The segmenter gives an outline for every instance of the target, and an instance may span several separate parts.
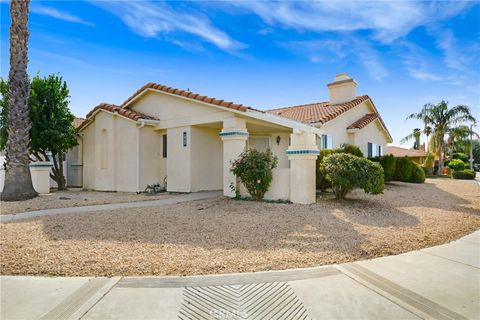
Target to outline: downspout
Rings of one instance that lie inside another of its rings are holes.
[[[137,126],[136,137],[136,185],[136,192],[139,193],[141,192],[140,187],[140,159],[141,161],[140,152],[140,129],[144,127],[145,126],[145,122],[144,121],[140,121],[141,125]]]

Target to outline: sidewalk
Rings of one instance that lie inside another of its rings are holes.
[[[118,203],[72,207],[60,208],[40,210],[6,215],[0,215],[0,222],[7,222],[30,218],[62,214],[77,213],[98,211],[119,209],[130,208],[147,207],[163,205],[168,205],[204,199],[210,198],[221,195],[221,191],[206,191],[204,192],[197,192],[185,194],[180,194],[171,198],[147,201],[128,202],[124,203]]]
[[[352,263],[305,269],[241,274],[184,277],[120,278],[64,278],[1,276],[1,319],[212,319],[423,319],[427,318],[444,319],[480,319],[480,230],[467,236],[448,244],[399,255]]]

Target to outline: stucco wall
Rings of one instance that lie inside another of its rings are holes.
[[[83,153],[82,157],[83,165],[83,189],[95,189],[95,127],[94,122],[86,127],[82,131],[82,137]]]
[[[166,174],[165,169],[161,167],[162,157],[161,151],[162,137],[159,132],[154,131],[153,127],[149,126],[146,126],[140,129],[140,145],[141,153],[140,159],[141,167],[140,191],[144,191],[148,183],[149,184],[158,183],[163,184],[163,180]]]
[[[168,153],[167,158],[167,173],[168,185],[167,190],[173,192],[191,192],[191,127],[185,127],[171,128],[167,129],[167,137],[168,141],[167,146]],[[183,147],[183,133],[186,132],[187,141],[187,145]]]
[[[323,134],[333,135],[333,148],[339,148],[344,143],[348,143],[356,145],[361,149],[366,157],[368,153],[368,148],[367,143],[370,142],[383,146],[385,151],[388,142],[381,128],[376,121],[373,122],[366,127],[353,133],[348,133],[346,128],[366,114],[374,112],[372,108],[368,106],[367,101],[348,111],[331,121],[326,123],[320,128]]]
[[[112,154],[115,162],[114,166],[115,172],[115,184],[114,191],[136,192],[136,124],[122,117],[116,116],[118,117],[114,117],[115,121],[115,140],[111,142],[115,144],[115,148]],[[106,114],[108,115],[113,118],[113,115]]]
[[[188,119],[197,119],[208,114],[212,115],[226,113],[220,109],[203,105],[199,103],[176,97],[174,97],[161,93],[150,91],[146,93],[132,104],[132,108],[136,111],[144,113],[157,118],[163,121],[171,120],[173,119],[178,120],[182,119],[188,122]]]
[[[127,119],[104,112],[98,112],[95,117],[94,121],[82,131],[83,151],[83,188],[105,191],[119,191],[136,192],[137,162],[136,136],[137,130],[137,124]],[[166,171],[161,169],[161,135],[150,126],[146,126],[140,129],[141,142],[140,147],[141,162],[140,175],[140,187],[143,191],[147,184],[162,182]],[[106,138],[106,142],[101,141]]]
[[[379,123],[378,120],[375,120],[362,129],[355,133],[355,144],[358,145],[366,158],[368,155],[368,142],[377,144],[376,145],[377,150],[376,153],[378,156],[378,146],[382,146],[385,154],[386,151],[387,141]]]
[[[220,190],[223,188],[223,143],[219,135],[220,129],[215,129],[195,126],[191,128],[191,149],[192,155],[191,184],[191,191]]]

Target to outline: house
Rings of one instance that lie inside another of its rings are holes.
[[[425,147],[425,145],[420,145],[418,149],[409,149],[393,146],[388,146],[387,149],[387,154],[391,154],[395,157],[407,157],[411,159],[420,165],[424,164],[426,156]]]
[[[367,96],[356,96],[356,82],[345,74],[340,74],[328,85],[330,101],[263,111],[250,107],[205,96],[153,83],[146,84],[120,105],[104,103],[98,105],[89,112],[79,128],[79,145],[71,156],[75,163],[84,188],[107,191],[143,191],[148,184],[165,182],[169,192],[191,192],[222,189],[225,196],[235,196],[235,189],[245,192],[230,171],[231,164],[245,148],[270,149],[278,158],[278,166],[274,169],[272,185],[266,195],[266,199],[287,199],[297,203],[315,203],[315,162],[321,148],[337,147],[344,143],[351,143],[360,147],[366,155],[372,156],[383,153],[386,146],[392,139],[372,100]]]

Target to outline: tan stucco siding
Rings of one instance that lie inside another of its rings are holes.
[[[215,129],[200,127],[191,127],[191,150],[192,154],[191,183],[191,191],[220,190],[223,188],[223,143],[219,135],[220,131],[219,129]]]
[[[368,142],[374,143],[382,146],[385,151],[388,141],[383,129],[377,119],[365,127],[352,133],[349,133],[346,128],[353,123],[367,114],[375,111],[369,106],[367,100],[355,108],[351,109],[333,120],[326,123],[320,128],[322,133],[333,136],[333,148],[339,148],[342,144],[347,143],[353,144],[357,146],[361,149],[366,157],[368,153]]]
[[[172,128],[167,129],[167,177],[168,185],[167,190],[173,192],[191,192],[191,126],[184,127]],[[187,145],[183,146],[183,133],[186,132]]]
[[[81,134],[82,135],[83,155],[82,154],[83,162],[83,189],[95,189],[95,128],[94,123],[84,128]]]
[[[368,142],[376,144],[376,149],[375,154],[378,155],[378,146],[382,146],[384,154],[385,154],[388,141],[383,133],[381,126],[378,120],[375,120],[362,129],[355,133],[355,144],[360,148],[366,158],[368,155]]]
[[[207,106],[197,102],[187,100],[177,97],[170,96],[163,93],[149,91],[137,100],[133,102],[130,106],[134,110],[157,118],[162,121],[174,120],[179,121],[183,119],[185,122],[194,121],[200,117],[204,117],[207,113],[213,116],[216,114],[229,114],[218,108],[211,106]]]
[[[166,174],[161,165],[162,160],[161,147],[161,133],[154,131],[153,127],[146,126],[140,129],[140,150],[141,168],[140,191],[144,190],[148,184],[158,183],[163,184],[163,180]]]
[[[339,116],[333,120],[330,121],[321,126],[322,133],[334,136],[333,137],[333,148],[338,148],[344,143],[351,143],[351,138],[348,133],[346,128],[353,123],[365,115],[374,111],[368,106],[366,102],[363,103]]]
[[[136,191],[136,123],[110,113],[101,111],[96,114],[92,123],[82,130],[83,152],[83,187],[86,189],[91,189],[103,191],[123,191],[132,192]]]
[[[136,191],[136,123],[128,120],[122,117],[115,117],[111,116],[115,119],[115,149],[112,155],[115,160],[115,191],[134,192]]]

